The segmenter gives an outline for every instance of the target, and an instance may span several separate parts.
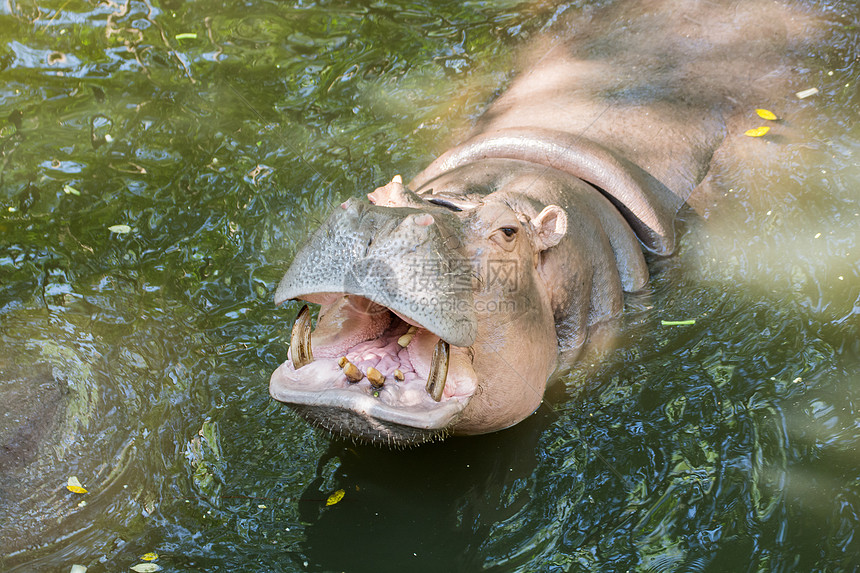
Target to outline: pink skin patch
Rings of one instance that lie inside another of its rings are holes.
[[[426,213],[415,217],[415,223],[419,226],[427,226],[431,225],[434,221],[432,215]]]

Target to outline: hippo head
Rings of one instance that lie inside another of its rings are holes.
[[[294,324],[289,359],[272,374],[269,393],[276,399],[290,404],[306,419],[337,434],[369,442],[394,445],[415,444],[449,435],[486,433],[514,425],[536,409],[542,398],[546,381],[555,368],[558,346],[552,304],[541,270],[542,254],[559,243],[567,231],[567,213],[555,204],[527,213],[501,194],[445,192],[445,186],[411,192],[398,177],[368,195],[369,203],[350,198],[334,212],[298,253],[275,293],[276,304],[293,298],[320,305],[316,327],[312,330],[309,312],[303,308]]]

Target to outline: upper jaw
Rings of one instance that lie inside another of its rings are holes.
[[[414,209],[379,207],[350,199],[324,223],[297,254],[274,294],[276,305],[291,299],[301,299],[324,305],[345,293],[367,299],[387,308],[411,324],[421,325],[452,345],[466,347],[474,344],[477,331],[477,317],[473,306],[471,262],[460,254],[461,248],[456,230],[444,227],[455,219],[446,220],[438,213],[432,216]]]

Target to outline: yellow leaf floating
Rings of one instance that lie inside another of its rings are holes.
[[[342,489],[336,491],[329,496],[326,501],[326,506],[330,506],[336,504],[342,500],[345,495],[345,491]]]
[[[158,553],[153,552],[149,552],[139,557],[143,561],[153,561],[157,560],[159,557]]]
[[[109,226],[108,230],[114,233],[121,234],[126,234],[131,232],[131,227],[127,225],[121,224]]]
[[[68,479],[66,487],[70,491],[77,494],[83,494],[88,493],[88,490],[84,488],[80,482],[77,477],[73,476]]]
[[[753,137],[761,137],[765,135],[770,131],[770,127],[766,126],[760,126],[760,127],[748,130],[745,133],[746,136]]]
[[[778,118],[774,113],[766,109],[760,109],[756,109],[756,113],[757,113],[759,117],[766,120],[773,121],[777,120]]]

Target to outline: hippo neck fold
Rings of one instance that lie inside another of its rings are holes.
[[[553,168],[568,173],[594,186],[615,205],[648,251],[661,256],[671,254],[675,247],[674,217],[684,202],[658,180],[641,168],[619,156],[608,148],[582,137],[559,131],[542,128],[508,128],[481,134],[441,155],[411,181],[410,188],[416,191],[439,175],[470,163],[489,158],[517,159]]]

